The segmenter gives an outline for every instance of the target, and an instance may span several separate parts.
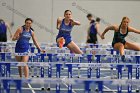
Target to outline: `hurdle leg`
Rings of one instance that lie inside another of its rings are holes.
[[[122,79],[122,69],[123,65],[117,65],[118,73],[118,79]],[[122,93],[122,85],[118,85],[117,90],[118,88],[118,92],[116,93]]]
[[[35,69],[32,65],[31,67],[31,77],[34,77],[34,69]]]
[[[91,76],[92,68],[90,66],[87,71],[87,77],[90,78],[91,78]],[[91,63],[92,61],[92,56],[94,55],[89,54],[88,56],[87,54],[88,63]]]
[[[16,86],[16,90],[17,92],[15,93],[22,93],[21,86],[21,82],[23,81],[19,80],[15,80]]]
[[[63,70],[64,70],[65,62],[66,62],[66,58],[64,57],[62,57],[62,60],[63,64],[61,68]]]
[[[48,78],[52,78],[52,65],[50,63],[50,66],[48,68]],[[54,55],[50,54],[47,54],[48,58],[48,61],[49,63],[52,62],[52,56]],[[50,85],[50,83],[48,83],[48,87],[47,90],[50,91],[51,90]]]
[[[6,67],[6,77],[10,77],[10,63],[5,63]]]
[[[31,75],[30,73],[31,77],[34,77],[34,66],[29,67],[30,71],[31,69]],[[34,59],[33,55],[29,57],[30,61],[30,62],[34,62]]]
[[[136,79],[139,79],[140,75],[139,76],[140,73],[139,67],[140,68],[139,66],[136,66]],[[139,64],[140,62],[140,56],[135,56],[136,60],[136,64]],[[137,85],[136,92],[136,93],[140,93],[138,92],[140,91]]]
[[[119,52],[118,52],[113,49],[109,50],[111,51],[111,56],[112,54],[114,59],[111,58],[111,61],[112,63],[116,61],[116,63],[119,63],[119,56],[118,58]],[[113,76],[117,74],[116,70],[115,73],[112,67],[113,78],[116,78]]]
[[[113,69],[115,69],[113,65],[111,65],[110,70],[111,75],[111,79],[113,79],[117,78],[116,75],[116,71]],[[114,59],[113,51],[112,54],[110,57],[110,63],[113,63],[114,61],[113,57]],[[112,57],[112,55],[113,55],[113,56]]]
[[[139,75],[140,77],[139,73],[140,71],[139,70],[139,66],[137,66],[136,69],[136,79],[139,79]],[[140,56],[135,56],[136,60],[136,64],[140,64]]]
[[[91,81],[84,81],[84,86],[85,88],[84,93],[90,93],[91,92],[90,85]]]
[[[80,69],[82,68],[78,67],[78,78],[80,78],[80,74],[81,70]],[[81,58],[83,57],[78,57],[78,62],[81,63]]]
[[[128,67],[128,79],[132,79],[132,65],[128,65],[125,67]],[[128,93],[132,93],[132,85],[128,85]]]
[[[10,87],[9,80],[3,80],[3,85],[4,93],[10,93]]]
[[[98,93],[103,93],[103,81],[99,81],[97,82],[98,84]]]
[[[36,68],[36,77],[40,77],[42,75],[38,72],[40,72],[41,68],[42,67],[38,66]],[[42,56],[38,55],[37,56],[37,62],[41,62],[41,58],[40,57]],[[43,73],[43,72],[42,71],[42,73]],[[40,75],[39,76],[39,74],[40,74]]]
[[[5,53],[1,53],[1,61],[5,61],[6,59],[6,54]]]
[[[5,77],[6,75],[6,66],[4,62],[2,65],[1,63],[1,73],[2,77]]]
[[[96,74],[96,78],[100,78],[100,69],[101,68],[97,67]],[[97,63],[101,63],[100,62],[101,55],[96,55],[97,59]]]
[[[40,77],[43,78],[44,78],[44,67],[38,67],[40,70]],[[37,61],[45,62],[45,58],[46,54],[42,53],[40,57],[41,57],[41,59]],[[41,90],[44,90],[44,84],[45,83],[41,84]],[[39,77],[39,76],[38,75],[38,77]]]
[[[0,77],[3,77],[4,69],[2,62],[0,65]]]
[[[60,76],[61,68],[62,64],[56,64],[56,78],[60,78]],[[60,84],[58,82],[56,85],[56,93],[60,93]]]
[[[72,78],[72,64],[66,64],[67,67],[68,65],[68,78]],[[72,84],[68,84],[68,93],[72,93]]]

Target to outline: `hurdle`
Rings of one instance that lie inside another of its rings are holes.
[[[104,89],[103,91],[103,86],[104,84],[117,85],[121,85],[119,86],[124,85],[128,86],[132,85],[130,86],[136,85],[134,86],[139,86],[140,82],[140,80],[134,80],[130,79],[132,80],[128,79],[127,80],[125,79],[120,80],[122,79],[117,80],[119,79],[112,79],[114,80],[110,79],[107,80],[103,79],[88,79],[72,78],[68,78],[62,79],[62,78],[44,79],[40,78],[28,79],[22,79],[6,78],[1,78],[1,82],[3,83],[4,93],[10,93],[10,83],[15,83],[16,85],[16,93],[22,93],[21,83],[25,82],[33,84],[37,84],[38,82],[36,81],[40,81],[40,83],[44,83],[42,82],[46,83],[57,84],[59,84],[57,83],[62,84],[63,82],[67,82],[67,84],[72,84],[70,85],[79,84],[84,84],[84,93],[91,93],[90,86],[92,83],[97,84],[98,84],[98,93],[103,93]],[[130,91],[126,92],[129,93],[133,93]],[[122,91],[118,92],[121,93],[122,93]],[[137,92],[135,91],[137,93],[139,92],[137,90]],[[55,92],[58,93],[60,92]],[[73,92],[68,92],[71,93]]]
[[[104,67],[117,67],[118,69],[118,79],[121,79],[122,75],[121,70],[122,72],[122,67],[125,65],[126,65],[127,68],[128,66],[128,79],[132,79],[132,66],[136,68],[139,67],[139,64],[110,64],[108,63],[109,64],[105,63],[107,64],[99,63],[88,63],[90,64],[84,63],[68,63],[64,64],[68,67],[68,78],[72,78],[72,68],[73,66],[78,68],[78,67],[82,68],[85,67],[89,68],[87,67],[101,67],[99,68]],[[34,65],[41,66],[45,66],[49,67],[53,65],[54,65],[52,62],[52,64],[50,63],[44,63],[44,62],[42,63],[36,62],[37,63],[33,62],[29,62],[31,63],[26,63],[30,66],[36,66]],[[57,64],[56,66],[57,68],[56,77],[60,78],[60,73],[62,64],[58,64],[56,61],[55,65],[56,64]],[[24,66],[26,64],[24,63],[18,63],[12,62],[8,64],[12,64],[5,69],[9,70],[8,69],[11,65],[22,66],[20,65]],[[72,90],[71,87],[72,86],[69,86],[70,92]],[[3,64],[7,66],[8,63],[3,63],[2,66]],[[119,91],[121,88],[118,88]],[[7,74],[6,72],[5,74]]]
[[[51,73],[49,74],[48,74],[48,78],[49,76],[51,80],[52,78],[52,67],[54,59],[54,56],[56,56],[58,62],[56,63],[61,62],[61,58],[59,57],[63,56],[62,59],[62,64],[57,64],[56,67],[56,71],[58,71],[56,75],[56,77],[61,77],[58,72],[61,72],[61,74],[63,70],[60,70],[65,67],[69,68],[67,67],[69,66],[65,66],[66,62],[64,55],[65,56],[69,56],[71,61],[69,62],[74,63],[74,56],[79,56],[78,59],[77,63],[81,63],[81,58],[84,56],[86,56],[87,59],[89,55],[90,56],[91,56],[87,62],[90,63],[92,63],[92,59],[91,57],[95,56],[96,58],[96,62],[101,63],[101,57],[105,55],[109,55],[110,55],[111,51],[110,53],[111,50],[108,49],[108,54],[107,53],[105,54],[100,54],[105,52],[106,51],[100,52],[98,55],[98,53],[94,55],[90,53],[90,52],[86,54],[82,55],[80,59],[80,55],[70,54],[66,54],[62,51],[58,51],[60,52],[58,54],[57,52],[53,54],[54,53],[48,53],[43,56],[48,56],[48,60],[47,61],[49,62],[46,62],[52,64],[46,67],[50,68],[50,71],[48,68],[48,73]],[[112,68],[117,68],[117,77],[118,79],[122,79],[122,69],[125,65],[128,69],[128,73],[129,71],[128,76],[129,74],[128,78],[131,79],[132,79],[132,74],[131,65],[132,67],[132,68],[136,69],[136,78],[139,79],[139,65],[135,65],[127,64],[118,64],[118,66],[114,65],[110,66]],[[35,56],[31,58],[32,62],[36,61],[35,58],[36,57],[37,57],[38,63],[43,62],[43,60],[42,60],[41,62],[41,54],[39,53],[34,53],[30,56]],[[112,52],[113,54],[112,53],[111,57],[113,56],[117,59],[115,63],[120,63],[119,60],[119,54],[118,54],[114,52]],[[57,83],[56,88],[57,92],[60,93],[61,88],[60,84],[62,83]],[[138,56],[134,56],[135,58],[134,62],[135,61],[139,64],[139,56],[137,55]],[[118,84],[118,89],[116,90],[120,90],[120,93],[123,92],[121,85]],[[43,78],[45,73],[44,74],[44,70],[42,69],[42,70],[39,71],[43,74],[41,75],[40,73],[40,76],[38,76]],[[133,92],[132,91],[132,86],[130,85],[128,85],[128,88],[130,92],[129,93]],[[85,93],[88,93],[88,90],[90,93],[90,88],[87,87],[85,90],[86,90]],[[72,84],[68,84],[71,85],[69,88],[70,93],[72,92]],[[6,64],[4,64],[3,63],[2,68],[7,69]],[[91,49],[91,51],[95,50],[94,48],[87,48],[87,50],[89,49],[89,52]],[[100,72],[98,72],[98,75],[96,71],[96,76],[97,74],[100,79]],[[83,68],[79,66],[75,66],[79,69],[78,70]],[[86,84],[90,86],[91,83],[90,83],[86,81]],[[93,68],[99,68],[99,69],[102,67],[97,66]],[[89,77],[91,76],[92,72],[89,72]],[[92,68],[92,66],[87,66],[89,67],[85,67],[88,68]],[[70,72],[69,76],[73,75]],[[6,75],[7,74],[3,74],[4,78]],[[3,73],[6,73],[6,69]],[[129,51],[128,54],[129,55],[130,55]],[[6,62],[6,58],[5,56],[5,60]],[[42,59],[45,59],[43,57],[42,57]],[[48,91],[50,87],[51,88],[50,86],[48,89]],[[98,48],[99,50],[101,49],[99,48]],[[44,68],[43,65],[42,68],[43,68]],[[41,67],[39,68],[37,69],[40,69]],[[99,83],[98,81],[97,85]],[[99,88],[98,91],[100,91]],[[5,55],[6,57],[6,52]],[[78,73],[80,74],[79,71]],[[113,49],[112,51],[114,51]],[[31,64],[30,66],[32,66]],[[35,66],[34,64],[33,66]],[[112,61],[113,63],[113,60]],[[73,70],[73,67],[72,68]],[[73,79],[73,76],[72,77]]]

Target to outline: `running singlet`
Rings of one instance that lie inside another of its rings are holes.
[[[30,28],[30,31],[26,31],[25,26],[22,26],[23,30],[21,34],[19,39],[17,41],[15,51],[16,53],[20,53],[29,52],[29,48],[30,46],[29,41],[32,35],[32,31]]]
[[[114,44],[119,42],[123,44],[124,46],[126,42],[125,39],[125,38],[128,34],[128,29],[127,27],[127,32],[124,34],[122,34],[120,30],[120,25],[119,28],[118,32],[115,31],[114,33],[114,37],[112,43],[113,48],[114,46]]]
[[[67,25],[66,26],[63,18],[61,25],[60,26],[59,32],[57,36],[56,40],[61,37],[63,37],[65,39],[65,43],[64,46],[66,46],[72,41],[71,38],[71,33],[73,26],[72,27],[71,22]]]

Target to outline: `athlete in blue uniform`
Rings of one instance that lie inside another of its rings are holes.
[[[140,46],[136,45],[136,44],[125,41],[125,38],[128,34],[128,32],[132,32],[140,34],[140,30],[138,30],[129,26],[128,25],[130,21],[128,17],[124,17],[123,16],[122,21],[120,25],[120,26],[116,25],[108,26],[104,31],[101,36],[103,40],[104,38],[105,33],[109,31],[110,30],[114,30],[114,37],[112,43],[113,48],[117,50],[119,50],[121,57],[122,61],[125,62],[124,49],[128,49],[138,51],[140,51]]]
[[[8,23],[6,23],[4,20],[0,19],[0,42],[7,42],[7,29],[9,32],[10,33],[10,38],[12,38],[12,33],[11,33],[10,26],[8,25]],[[0,53],[2,49],[3,49],[4,52],[7,52],[5,51],[5,47],[4,46],[6,46],[6,44],[0,44]],[[3,48],[2,47],[3,47]],[[2,48],[2,49],[1,48]]]
[[[17,29],[17,30],[12,39],[13,40],[17,40],[16,46],[15,49],[15,53],[29,53],[29,41],[32,36],[33,41],[35,45],[40,51],[44,52],[40,47],[37,42],[36,39],[35,35],[34,34],[32,27],[31,29],[32,22],[33,22],[31,18],[27,18],[25,21],[25,25]],[[16,56],[16,60],[19,62],[28,62],[29,56],[27,55],[28,56],[24,55],[26,56]],[[28,66],[26,66],[28,65],[24,66],[24,71],[23,69],[25,77],[26,78],[28,78],[29,74]],[[18,68],[20,77],[22,77],[22,68],[20,65]]]
[[[8,22],[7,24],[4,20],[0,19],[0,42],[7,42],[7,28],[10,34],[10,38],[12,38],[12,34],[10,29],[10,25],[9,27]]]
[[[99,24],[100,20],[98,17],[96,21],[94,20],[92,14],[88,14],[87,17],[90,22],[90,27],[88,28],[87,35],[87,41],[86,42],[88,43],[97,44],[98,41],[97,37],[97,33],[101,38],[101,35],[99,31],[98,32],[99,28]]]
[[[59,31],[59,32],[56,38],[57,43],[59,46],[60,48],[60,43],[62,39],[63,41],[61,42],[65,44],[62,46],[65,46],[69,48],[69,49],[75,53],[80,54],[84,53],[80,50],[80,49],[71,39],[71,32],[74,25],[80,25],[80,22],[76,21],[72,19],[72,12],[70,10],[66,10],[64,13],[64,18],[59,17],[57,20],[57,28]]]

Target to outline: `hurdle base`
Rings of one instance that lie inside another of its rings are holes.
[[[64,67],[60,68],[63,70],[64,70]]]
[[[77,76],[77,78],[80,78],[80,76]]]
[[[95,90],[97,93],[99,91],[97,87]]]
[[[136,93],[139,93],[139,89],[136,89]]]
[[[122,70],[124,71],[128,71],[128,68],[127,67],[123,67]]]
[[[30,76],[33,77],[35,76]]]
[[[47,88],[47,91],[50,91],[51,89],[52,88]]]
[[[117,79],[117,77],[118,76],[114,75],[109,78],[113,79]]]
[[[43,88],[42,86],[41,90],[45,90],[44,86]]]

